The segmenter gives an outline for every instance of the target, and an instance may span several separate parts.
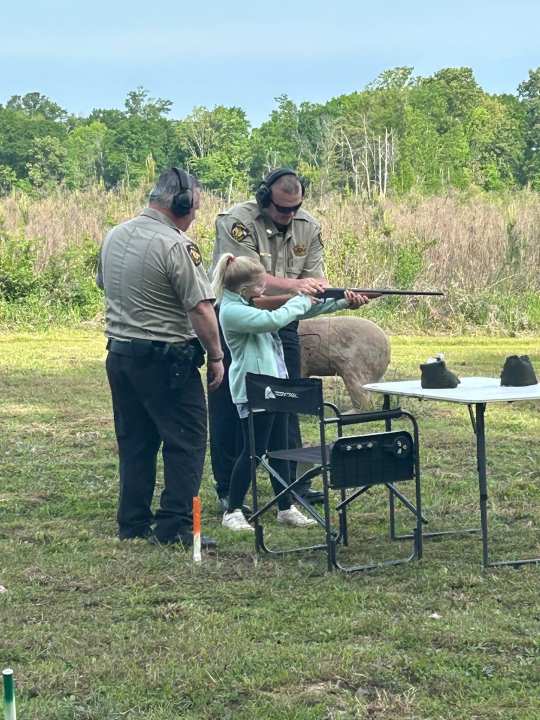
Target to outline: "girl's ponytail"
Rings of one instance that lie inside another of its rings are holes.
[[[226,253],[221,255],[214,269],[212,279],[212,286],[214,294],[216,298],[216,304],[220,302],[222,298],[225,285],[225,277],[228,266],[235,260],[235,256],[230,253]]]

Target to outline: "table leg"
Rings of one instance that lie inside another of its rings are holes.
[[[389,501],[389,525],[390,539],[394,540],[398,539],[396,534],[395,523],[395,500],[393,492],[388,487],[389,493],[388,499]],[[390,395],[385,394],[383,397],[383,410],[390,410]],[[385,429],[387,432],[391,431],[392,424],[390,419],[385,419]]]
[[[479,403],[475,405],[476,425],[477,463],[477,468],[479,483],[480,507],[481,524],[483,557],[483,567],[489,567],[488,530],[487,503],[488,498],[487,489],[486,453],[485,436],[485,423],[484,419],[486,403]]]
[[[535,564],[540,564],[540,558],[521,559],[496,561],[489,561],[488,534],[488,518],[487,503],[488,499],[487,484],[486,450],[485,435],[485,424],[484,419],[486,403],[480,403],[475,405],[476,415],[476,425],[477,455],[480,501],[481,525],[482,535],[483,557],[483,568],[489,567],[506,566],[518,567],[522,565]]]

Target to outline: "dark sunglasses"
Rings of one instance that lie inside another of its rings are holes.
[[[301,206],[302,202],[298,203],[297,205],[289,206],[284,206],[276,204],[272,199],[271,201],[272,204],[279,213],[286,215],[291,214],[295,214]]]

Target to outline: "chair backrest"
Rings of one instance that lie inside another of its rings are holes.
[[[333,444],[330,456],[330,486],[335,488],[360,487],[412,479],[414,475],[415,457],[415,445],[411,433],[401,430],[349,437],[341,437]]]
[[[291,380],[278,378],[266,375],[247,373],[246,378],[246,388],[249,407],[253,410],[265,410],[271,412],[279,412],[314,415],[318,415],[323,404],[322,381],[316,378]]]

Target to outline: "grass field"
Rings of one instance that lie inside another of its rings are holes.
[[[540,718],[540,566],[482,571],[479,536],[455,536],[445,542],[426,541],[423,562],[347,577],[326,574],[323,555],[257,560],[250,539],[230,538],[219,526],[208,464],[202,489],[205,531],[220,540],[219,551],[195,569],[181,549],[158,548],[141,541],[121,543],[115,539],[116,453],[101,331],[90,327],[73,332],[55,331],[38,335],[0,335],[0,585],[1,664],[15,669],[20,720],[222,719],[331,720],[338,718],[432,720],[532,720]],[[487,421],[492,552],[496,558],[539,555],[540,406],[527,403],[489,408]],[[421,428],[425,510],[435,528],[465,527],[479,524],[473,436],[465,407],[410,401],[407,407],[418,413]],[[528,352],[540,371],[539,338],[392,338],[393,359],[386,379],[418,377],[417,365],[433,352],[445,350],[449,366],[461,375],[498,374],[507,354]],[[352,546],[346,552],[354,558],[406,551],[387,542],[382,491],[353,513]],[[283,531],[268,521],[272,540],[317,536],[318,530]]]

